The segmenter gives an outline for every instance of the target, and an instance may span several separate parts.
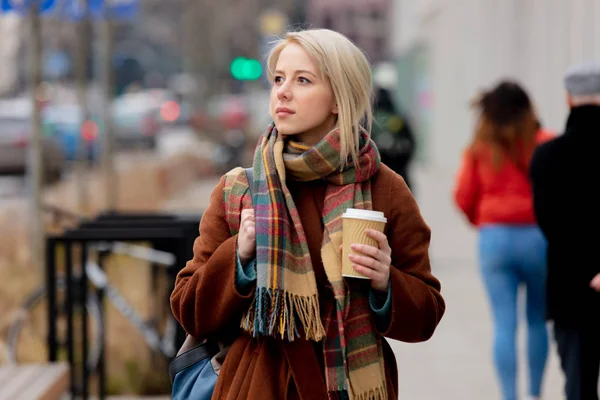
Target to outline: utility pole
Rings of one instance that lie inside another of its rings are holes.
[[[30,60],[30,91],[32,105],[30,145],[28,157],[29,165],[29,174],[31,186],[31,218],[32,260],[39,272],[43,272],[45,256],[45,227],[43,221],[42,198],[43,174],[41,114],[41,102],[37,99],[42,83],[42,52],[41,23],[39,13],[39,5],[34,1],[29,10],[30,30],[29,34]]]
[[[114,133],[111,109],[113,81],[113,65],[112,61],[113,51],[113,38],[114,26],[108,15],[103,16],[101,24],[102,62],[102,83],[103,87],[102,94],[102,108],[103,142],[102,164],[103,168],[104,190],[106,194],[106,206],[109,211],[116,211],[118,198],[118,177],[115,171],[114,152]]]
[[[90,32],[89,9],[89,0],[84,0],[82,3],[83,7],[81,19],[77,22],[78,40],[76,68],[77,94],[78,103],[81,109],[81,122],[79,136],[77,139],[78,146],[76,154],[76,174],[77,207],[79,212],[84,213],[88,212],[89,202],[86,179],[88,144],[81,133],[81,128],[83,124],[89,117],[89,108],[87,84],[88,62],[87,56],[91,38]]]

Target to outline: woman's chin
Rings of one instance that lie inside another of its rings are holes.
[[[291,136],[296,135],[300,132],[292,127],[284,123],[285,124],[276,124],[277,130],[279,134],[286,136]]]

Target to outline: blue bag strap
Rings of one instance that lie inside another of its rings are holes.
[[[172,385],[176,374],[185,369],[205,359],[210,359],[219,352],[219,348],[215,341],[207,341],[200,343],[194,338],[192,336],[188,335],[183,345],[178,354],[169,364],[169,375]]]

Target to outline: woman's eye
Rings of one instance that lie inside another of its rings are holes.
[[[273,83],[281,83],[283,79],[281,76],[278,76],[274,77],[273,81],[275,82]]]
[[[303,77],[299,77],[298,80],[301,83],[310,83],[310,80],[307,79]]]

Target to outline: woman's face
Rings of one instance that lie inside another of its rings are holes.
[[[335,97],[328,80],[323,77],[315,63],[300,45],[291,42],[280,53],[275,68],[270,99],[270,112],[277,128],[280,133],[287,136],[296,136],[296,140],[308,145],[314,145],[336,126],[337,107],[335,103]]]

